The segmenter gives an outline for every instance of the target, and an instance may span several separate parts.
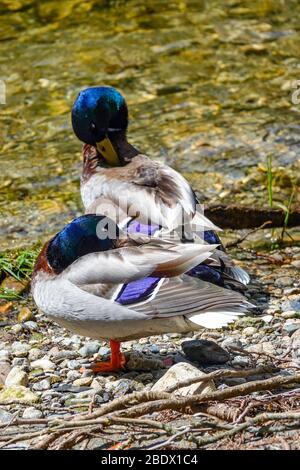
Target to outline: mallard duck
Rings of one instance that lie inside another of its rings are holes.
[[[183,244],[152,238],[146,242],[142,237],[133,239],[119,229],[113,221],[101,215],[87,214],[75,219],[44,245],[36,262],[32,279],[32,293],[37,307],[50,318],[62,326],[78,334],[97,339],[110,340],[111,350],[111,361],[96,363],[92,366],[93,372],[107,372],[122,368],[126,361],[120,350],[120,342],[152,335],[174,332],[186,333],[203,327],[212,328],[220,328],[235,320],[252,306],[240,293],[231,291],[186,275],[184,273],[210,257],[217,245],[199,244]]]
[[[198,207],[195,193],[185,178],[172,168],[154,160],[141,153],[127,141],[128,109],[124,97],[114,88],[105,86],[88,88],[80,92],[72,108],[72,123],[75,134],[83,143],[83,170],[81,180],[81,196],[86,212],[104,213],[115,220],[123,229],[126,224],[130,233],[136,231],[153,235],[157,232],[166,231],[170,232],[179,231],[181,241],[196,241],[200,233],[200,243],[203,239],[208,243],[218,244],[220,248],[213,253],[214,261],[209,267],[203,264],[192,270],[190,275],[218,285],[240,290],[249,282],[249,276],[244,270],[234,264],[226,253],[216,232],[218,228],[202,214]]]

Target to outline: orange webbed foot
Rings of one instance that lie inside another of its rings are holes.
[[[101,361],[93,363],[87,368],[95,373],[101,373],[114,372],[125,369],[126,360],[125,355],[120,352],[120,343],[114,340],[110,340],[111,353],[111,357],[110,361],[106,362],[101,362]],[[83,372],[85,368],[81,368],[81,372]]]
[[[119,354],[118,358],[114,357],[114,361],[110,360],[109,362],[103,362],[99,361],[92,364],[90,369],[95,373],[115,372],[120,370],[124,370],[125,369],[126,359],[124,354],[120,353]]]

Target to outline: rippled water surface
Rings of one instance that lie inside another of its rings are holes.
[[[300,126],[299,118],[300,104],[292,103],[293,82],[300,79],[300,5],[298,1],[271,0],[253,1],[98,1],[44,1],[17,0],[0,2],[0,78],[6,82],[6,104],[0,104],[0,132],[2,148],[0,162],[0,250],[28,245],[55,232],[67,221],[82,210],[78,190],[81,165],[81,145],[72,132],[70,121],[70,109],[78,91],[84,87],[102,84],[115,86],[126,95],[130,112],[130,140],[151,156],[164,158],[186,175],[207,201],[267,203],[265,185],[265,160],[272,153],[275,176],[275,199],[282,202],[287,200],[294,185],[299,183]]]

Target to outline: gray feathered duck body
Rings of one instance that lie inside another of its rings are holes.
[[[128,113],[126,102],[122,95],[115,89],[110,87],[96,87],[86,89],[79,94],[74,104],[72,112],[72,121],[75,134],[84,143],[83,152],[83,170],[81,180],[81,194],[86,213],[96,212],[105,213],[124,228],[125,224],[129,233],[138,233],[164,237],[178,233],[181,241],[196,242],[200,235],[200,243],[203,239],[208,243],[219,245],[219,249],[215,251],[213,262],[201,264],[193,269],[189,274],[200,279],[225,287],[241,290],[249,283],[249,275],[234,263],[226,253],[217,234],[218,228],[201,213],[193,190],[185,178],[172,168],[154,160],[141,153],[127,141]]]
[[[45,245],[37,260],[32,281],[32,291],[34,299],[39,309],[56,322],[74,332],[91,338],[111,340],[112,356],[110,363],[97,363],[92,367],[95,372],[106,372],[121,368],[124,364],[124,357],[120,352],[119,342],[162,333],[175,332],[186,333],[204,327],[212,328],[225,326],[247,311],[251,306],[240,293],[234,292],[185,274],[191,269],[210,257],[216,249],[216,245],[200,244],[175,243],[158,239],[144,240],[143,237],[133,239],[120,231],[113,221],[102,215],[88,214],[74,220]],[[111,236],[112,226],[115,236]]]

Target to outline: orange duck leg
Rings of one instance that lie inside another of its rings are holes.
[[[126,360],[125,356],[120,351],[120,342],[114,340],[110,340],[111,357],[109,362],[95,362],[91,365],[90,369],[95,373],[108,372],[114,372],[125,368]]]

